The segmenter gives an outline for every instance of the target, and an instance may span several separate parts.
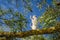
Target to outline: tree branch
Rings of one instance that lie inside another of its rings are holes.
[[[17,37],[21,38],[30,36],[35,35],[47,34],[51,34],[57,31],[60,31],[60,25],[59,25],[55,27],[46,28],[48,29],[44,28],[41,30],[31,30],[24,32],[15,32],[17,33],[13,32],[0,32],[0,37]]]
[[[39,29],[35,30],[31,30],[24,32],[0,32],[0,37],[17,37],[21,38],[30,36],[35,35],[47,34],[51,34],[57,32],[57,31],[60,32],[60,22],[59,22],[54,26],[56,27],[44,28],[40,30]]]

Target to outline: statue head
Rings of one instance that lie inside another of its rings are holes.
[[[33,18],[36,18],[36,15],[33,15]]]

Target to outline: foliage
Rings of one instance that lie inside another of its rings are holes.
[[[53,24],[56,23],[56,21],[60,14],[58,13],[56,13],[55,9],[49,8],[48,11],[47,11],[39,18],[40,22],[43,27],[45,27],[43,26],[47,27],[55,25]]]
[[[52,8],[51,6],[47,9],[49,10],[45,10],[47,11],[40,17],[39,16],[39,21],[43,28],[44,27],[49,28],[49,27],[57,25],[55,24],[58,23],[58,18],[60,18],[60,6],[58,6],[56,2],[58,1],[54,0],[53,0],[53,4],[54,3]],[[60,32],[57,31],[56,33],[49,35],[51,39],[52,36],[52,40],[60,40],[59,37],[60,37],[59,34]]]
[[[4,10],[0,11],[1,12],[0,15],[1,13],[1,18],[0,19],[2,19],[3,20],[5,25],[8,25],[6,26],[10,28],[10,32],[15,32],[26,31],[26,29],[25,29],[27,26],[27,20],[23,14],[18,12],[14,12],[12,8],[11,10],[9,7],[8,11],[3,12],[5,11]],[[10,17],[8,16],[10,18],[4,18],[3,16],[7,15],[5,16],[10,15]],[[12,39],[16,39],[14,38],[9,38]],[[23,31],[23,29],[24,29],[24,30]]]

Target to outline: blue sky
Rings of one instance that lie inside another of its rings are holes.
[[[14,9],[14,11],[18,11],[21,12],[21,13],[26,15],[26,19],[27,17],[29,22],[28,26],[32,26],[31,25],[30,22],[31,24],[30,16],[36,15],[38,17],[42,15],[45,11],[45,9],[47,6],[48,3],[50,6],[51,4],[51,0],[47,0],[47,4],[46,4],[44,5],[43,5],[42,9],[39,9],[37,6],[37,2],[38,4],[39,0],[30,0],[31,2],[31,7],[33,11],[34,12],[31,12],[25,9],[24,7],[24,3],[22,3],[22,0],[17,0],[18,2],[19,7],[17,9],[15,0],[11,1],[11,0],[6,1],[8,0],[0,0],[0,7],[4,10],[6,10],[10,8]],[[5,15],[4,18],[8,18],[7,19],[11,17],[10,15]],[[27,28],[30,29],[29,27]],[[1,19],[0,21],[1,23]],[[5,26],[5,25],[4,24],[4,26]]]

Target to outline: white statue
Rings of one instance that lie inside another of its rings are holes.
[[[34,14],[31,18],[31,15],[30,18],[32,22],[32,27],[31,25],[32,30],[36,30],[37,28],[37,18]]]

